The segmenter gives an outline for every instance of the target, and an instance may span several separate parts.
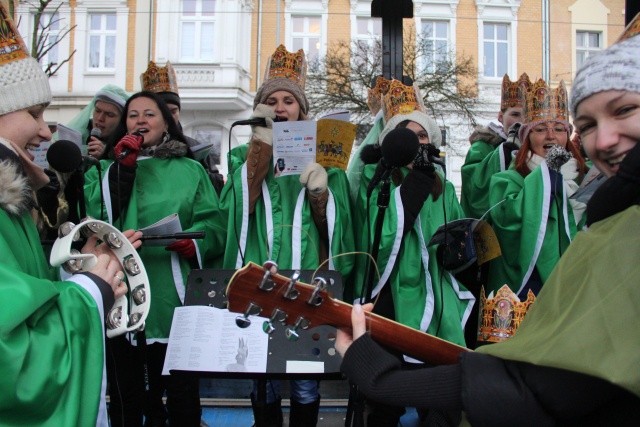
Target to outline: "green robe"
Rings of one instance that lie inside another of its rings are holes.
[[[490,190],[490,205],[501,203],[490,211],[490,219],[502,251],[502,256],[491,261],[488,283],[488,292],[496,291],[506,283],[517,295],[524,288],[536,268],[544,285],[563,252],[564,253],[580,227],[576,225],[571,206],[568,202],[564,190],[551,201],[551,191],[548,166],[544,162],[524,178],[516,170],[509,170],[495,174],[492,178]]]
[[[640,313],[640,263],[638,259],[640,252],[640,206],[632,206],[624,211],[592,225],[588,231],[579,233],[550,276],[515,335],[504,342],[482,347],[477,351],[503,358],[575,371],[605,379],[626,389],[640,397],[640,334],[636,327]]]
[[[471,293],[436,261],[436,246],[426,246],[438,227],[449,221],[465,217],[457,199],[454,187],[448,180],[443,194],[435,202],[431,195],[426,200],[413,227],[403,238],[404,212],[399,187],[391,184],[390,201],[385,215],[377,262],[380,278],[373,281],[373,298],[379,293],[383,286],[391,286],[397,322],[464,346],[465,344],[463,329],[475,300]],[[369,223],[366,214],[366,191],[377,165],[373,164],[365,167],[362,176],[358,198],[355,209],[354,227],[358,244],[358,251],[367,252],[369,239],[373,240],[378,209],[377,202],[377,190],[373,193],[369,202]],[[367,257],[359,254],[357,267],[349,294],[353,300],[359,299],[366,271]],[[403,168],[405,176],[409,169]],[[443,199],[446,213],[443,209]]]
[[[0,209],[0,300],[3,306],[0,312],[0,409],[0,426],[79,426],[107,425],[105,397],[103,308],[102,298],[95,284],[85,276],[74,276],[68,281],[58,281],[45,259],[38,233],[32,218],[27,212],[17,217]]]
[[[226,215],[219,205],[218,197],[203,167],[196,161],[186,158],[160,159],[159,158],[138,158],[138,166],[130,200],[125,212],[122,229],[139,229],[151,225],[172,214],[178,213],[183,232],[206,231],[205,239],[195,239],[197,259],[201,268],[210,267],[213,258],[222,254],[226,237]],[[151,307],[145,325],[146,336],[149,342],[168,342],[174,308],[183,304],[188,274],[191,269],[189,262],[175,252],[166,250],[161,246],[151,246],[143,244],[140,254],[149,277],[151,296]],[[110,167],[117,167],[111,160],[102,160],[104,209],[100,210],[100,190],[97,169],[93,167],[86,175],[85,193],[87,208],[87,214],[95,218],[103,218],[116,226],[120,226],[120,219],[112,220],[108,174]]]
[[[221,196],[229,210],[228,233],[224,258],[224,267],[230,269],[239,269],[250,261],[261,265],[268,260],[276,262],[280,269],[316,269],[319,265],[319,246],[320,236],[311,214],[311,210],[305,189],[301,186],[298,175],[291,175],[275,178],[271,166],[262,184],[262,193],[256,204],[254,214],[248,215],[248,191],[245,161],[249,145],[243,145],[233,149],[231,153],[231,172]],[[353,269],[354,259],[352,255],[335,257],[353,251],[354,246],[351,224],[351,212],[348,185],[345,172],[337,168],[327,168],[328,177],[329,199],[326,206],[329,242],[329,260],[326,265],[332,270],[339,270],[345,282]]]
[[[488,211],[491,206],[489,195],[489,189],[492,175],[505,170],[510,166],[506,162],[502,145],[496,147],[483,141],[476,141],[471,146],[466,156],[464,164],[461,169],[462,186],[460,203],[466,214],[471,218],[479,219]]]

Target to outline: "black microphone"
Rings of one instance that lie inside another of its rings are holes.
[[[46,156],[49,165],[56,170],[63,173],[68,173],[80,170],[84,173],[92,166],[95,165],[99,168],[99,161],[93,157],[82,155],[80,148],[73,142],[68,140],[67,140],[59,140],[54,142],[47,151]]]
[[[367,189],[367,197],[370,197],[373,191],[378,184],[388,178],[394,168],[406,166],[412,162],[417,154],[420,144],[417,136],[412,130],[405,128],[398,128],[389,132],[382,141],[381,148],[382,156]]]
[[[158,240],[171,239],[175,240],[190,239],[204,239],[206,234],[205,231],[196,231],[194,232],[181,232],[169,234],[148,235],[144,235],[140,239],[141,241],[150,240]]]
[[[102,138],[101,137],[101,130],[98,128],[93,128],[90,133],[89,141],[91,136],[95,137],[98,139]]]
[[[438,148],[431,144],[427,144],[428,159],[432,163],[440,165],[443,169],[444,170],[446,171],[446,166],[444,162],[440,158],[440,151]]]
[[[253,118],[245,120],[240,120],[232,123],[231,127],[233,127],[239,125],[245,125],[256,126],[267,127],[266,120],[266,118]],[[276,116],[273,120],[273,122],[279,122],[288,121],[284,118],[282,118],[278,116]]]
[[[120,160],[127,156],[129,154],[131,150],[127,148],[125,148],[120,154],[117,158],[117,160]],[[134,131],[136,132],[131,133],[131,135],[139,136],[143,138],[143,142],[144,142],[144,138],[143,133],[139,131]]]

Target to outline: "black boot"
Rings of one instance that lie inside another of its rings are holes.
[[[266,401],[258,401],[254,393],[251,393],[250,397],[251,397],[252,408],[254,416],[254,427],[282,427],[283,423],[283,416],[281,406],[281,398],[279,398],[272,403],[266,403]]]
[[[292,399],[291,400],[291,406],[289,427],[316,427],[319,413],[320,395],[316,401],[306,404],[299,403]]]

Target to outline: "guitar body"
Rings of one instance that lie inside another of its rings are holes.
[[[272,262],[267,269],[249,262],[245,267],[237,271],[231,279],[227,288],[228,308],[231,312],[243,313],[247,319],[251,314],[267,318],[277,318],[292,329],[294,337],[298,330],[311,328],[322,325],[328,325],[339,328],[351,328],[351,305],[334,299],[323,289],[296,281],[276,274]],[[460,353],[470,350],[372,313],[366,313],[368,331],[373,339],[383,345],[398,350],[411,357],[432,365],[456,364]],[[283,315],[273,316],[276,311],[286,313],[286,318],[282,319]]]

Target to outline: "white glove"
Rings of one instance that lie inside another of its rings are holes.
[[[570,158],[567,162],[560,167],[560,173],[562,174],[564,181],[575,180],[578,176],[578,167],[577,162],[575,158]]]
[[[265,118],[266,123],[266,127],[260,126],[252,126],[253,136],[257,139],[264,142],[269,145],[272,145],[273,134],[272,131],[273,120],[276,116],[275,112],[268,106],[264,104],[258,104],[254,110],[253,115],[252,113],[251,118]]]
[[[327,191],[328,175],[325,169],[319,164],[314,162],[307,165],[300,176],[299,180],[302,186],[306,188],[312,196],[317,197]]]

